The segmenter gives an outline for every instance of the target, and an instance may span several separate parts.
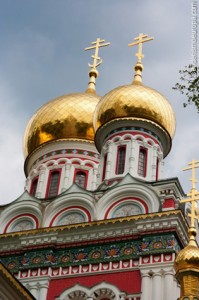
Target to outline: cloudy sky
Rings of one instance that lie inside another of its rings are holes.
[[[144,44],[144,68],[143,78],[144,84],[153,87],[165,95],[171,103],[176,113],[177,127],[172,149],[165,161],[165,177],[179,177],[186,193],[190,186],[189,180],[190,174],[180,171],[194,158],[199,160],[199,115],[193,107],[183,108],[183,97],[171,88],[179,79],[178,70],[191,62],[191,1],[181,0],[145,0],[141,1],[129,0],[0,0],[0,100],[1,104],[0,115],[1,124],[0,129],[0,162],[1,170],[0,203],[7,203],[14,200],[23,192],[25,179],[23,169],[23,135],[28,121],[34,112],[47,101],[61,95],[73,92],[80,92],[86,89],[88,81],[88,62],[92,62],[89,56],[93,53],[85,52],[84,48],[89,46],[90,42],[99,37],[111,42],[111,46],[100,49],[100,55],[103,59],[103,64],[99,69],[100,75],[97,81],[97,93],[102,95],[117,86],[130,83],[133,77],[133,66],[136,62],[135,53],[137,49],[128,48],[128,44],[141,32],[154,37],[154,41]]]

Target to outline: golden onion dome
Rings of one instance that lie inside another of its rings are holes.
[[[191,227],[189,230],[189,242],[187,246],[182,250],[179,252],[176,258],[174,265],[174,267],[176,271],[176,278],[180,284],[181,289],[180,294],[181,294],[180,299],[198,299],[199,274],[199,249],[196,243],[196,236],[197,232],[195,227]]]
[[[161,94],[157,91],[151,88],[146,86],[139,82],[134,81],[132,84],[118,87],[109,92],[104,96],[100,100],[96,108],[94,116],[94,127],[95,131],[102,126],[107,123],[115,119],[122,118],[141,119],[145,119],[153,122],[157,124],[167,131],[170,137],[173,138],[175,131],[175,116],[172,108],[167,99]]]
[[[188,245],[178,253],[174,265],[176,272],[186,271],[185,270],[189,269],[199,270],[199,249],[195,242],[196,232],[195,228],[190,228],[189,231],[190,240]]]
[[[88,91],[84,93],[74,93],[61,96],[50,101],[41,107],[33,116],[30,120],[28,124],[25,132],[24,141],[24,150],[25,156],[27,156],[40,146],[48,142],[63,139],[70,139],[87,140],[92,141],[94,140],[93,117],[93,113],[100,98],[99,96],[92,92],[90,94]]]
[[[178,253],[175,263],[175,269],[179,271],[179,270],[184,269],[186,269],[191,267],[198,268],[199,270],[199,248],[196,246],[189,245],[186,247]]]

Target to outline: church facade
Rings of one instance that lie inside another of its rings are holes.
[[[1,207],[0,228],[0,259],[3,264],[25,287],[37,300],[79,300],[83,299],[102,300],[120,299],[127,300],[176,300],[179,296],[179,286],[176,280],[173,266],[177,252],[188,243],[188,227],[186,217],[186,206],[179,203],[186,196],[177,178],[163,178],[164,159],[170,151],[175,130],[175,118],[173,110],[167,99],[157,91],[142,84],[142,54],[140,45],[151,38],[141,34],[132,45],[138,44],[137,62],[135,66],[135,75],[132,84],[117,87],[102,97],[97,96],[95,89],[95,80],[98,75],[97,67],[100,60],[97,54],[100,47],[108,45],[104,40],[97,39],[87,50],[95,49],[94,60],[89,73],[90,79],[87,90],[83,93],[72,93],[53,99],[40,108],[32,117],[26,129],[24,141],[26,188],[24,193],[12,203]]]

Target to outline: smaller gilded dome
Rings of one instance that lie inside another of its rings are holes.
[[[63,139],[77,139],[93,141],[94,139],[93,118],[93,114],[100,97],[93,93],[84,92],[86,93],[76,93],[64,95],[60,97],[54,99],[50,101],[41,107],[33,116],[29,122],[26,129],[24,139],[24,151],[26,157],[31,153],[37,148],[43,144],[48,142]]]
[[[94,116],[94,127],[95,131],[102,126],[107,123],[115,119],[119,118],[144,119],[149,122],[151,121],[157,124],[169,133],[170,138],[173,138],[175,131],[175,116],[172,108],[167,99],[157,91],[149,87],[145,86],[140,83],[133,82],[133,84],[118,87],[109,92],[104,96],[100,100],[96,108]]]
[[[195,229],[190,229],[189,231],[190,239],[189,244],[177,254],[177,255],[174,266],[177,273],[178,271],[189,269],[198,269],[199,271],[199,249],[197,246],[195,241],[196,231]]]
[[[199,248],[195,246],[188,245],[187,247],[186,247],[178,253],[175,263],[175,266],[176,270],[184,269],[192,267],[197,268],[199,269]]]

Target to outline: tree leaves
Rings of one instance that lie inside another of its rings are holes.
[[[186,107],[190,104],[194,104],[199,114],[199,84],[198,67],[194,66],[190,64],[191,65],[185,66],[185,68],[184,69],[179,71],[180,77],[180,82],[175,84],[175,87],[174,85],[173,89],[178,91],[182,94],[186,96],[186,99],[187,101],[183,103],[183,106]]]

